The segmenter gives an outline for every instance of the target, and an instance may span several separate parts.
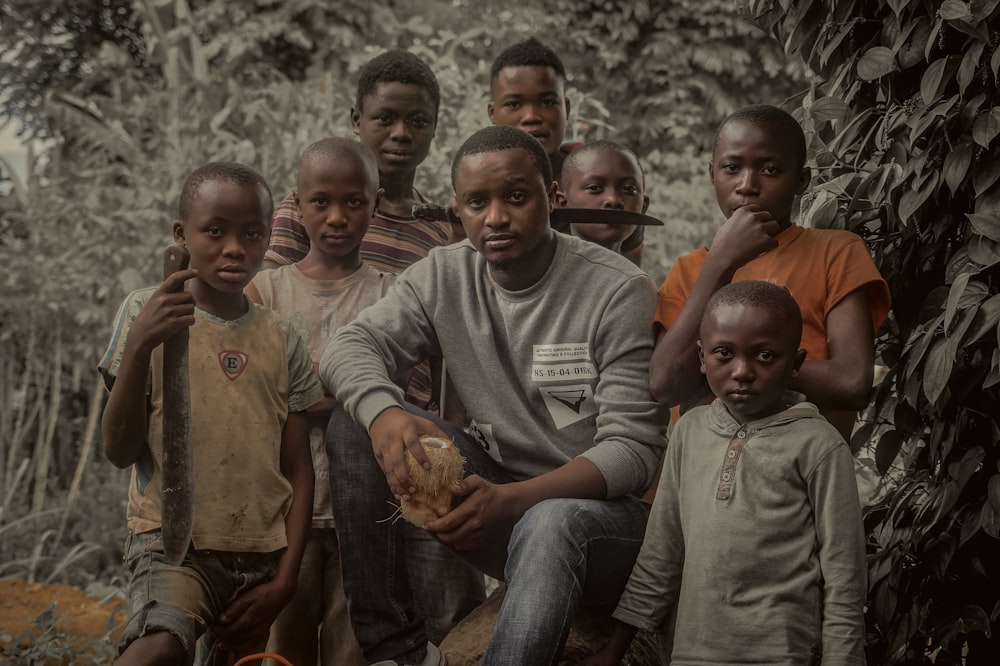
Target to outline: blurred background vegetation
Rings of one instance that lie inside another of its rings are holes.
[[[180,185],[188,171],[209,160],[237,160],[262,170],[278,199],[292,187],[297,154],[316,138],[350,135],[349,112],[360,65],[387,48],[406,48],[426,60],[441,81],[442,103],[434,147],[418,174],[417,187],[433,201],[449,201],[449,157],[464,137],[485,124],[489,64],[504,47],[533,35],[559,52],[567,68],[573,111],[567,139],[614,138],[635,148],[645,169],[651,210],[666,226],[647,230],[644,266],[659,284],[675,257],[709,241],[720,219],[705,173],[714,129],[727,113],[751,101],[782,104],[801,119],[809,140],[815,187],[802,203],[803,224],[851,229],[864,237],[893,292],[894,313],[878,338],[879,357],[888,370],[854,444],[869,449],[868,469],[881,486],[866,514],[870,550],[869,663],[961,663],[993,663],[1000,650],[991,631],[1000,614],[1000,403],[1000,298],[996,272],[1000,262],[1000,109],[998,94],[1000,0],[671,0],[535,0],[516,5],[493,0],[0,0],[0,120],[34,141],[25,174],[0,161],[0,428],[0,575],[86,584],[118,582],[127,473],[116,470],[99,454],[99,417],[105,393],[94,372],[116,307],[129,290],[158,282],[159,252],[168,240]]]

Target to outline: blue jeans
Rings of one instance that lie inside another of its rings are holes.
[[[577,605],[611,611],[619,599],[641,545],[645,527],[645,512],[639,499],[628,497],[611,500],[552,499],[533,506],[515,523],[497,531],[475,551],[462,551],[461,556],[485,573],[506,582],[507,588],[493,637],[484,656],[483,664],[545,665],[558,663]],[[407,552],[403,522],[387,520],[394,512],[395,501],[374,456],[367,432],[340,408],[331,417],[327,440],[328,454],[337,479],[332,488],[333,508],[341,545],[344,586],[355,633],[369,661],[391,659],[417,664],[425,654],[427,635],[422,615],[415,610],[414,597],[407,570]],[[465,475],[476,474],[495,484],[513,481],[468,435],[447,423],[408,405],[406,409],[432,421],[456,443],[465,459]]]

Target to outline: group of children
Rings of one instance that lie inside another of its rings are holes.
[[[191,266],[124,300],[101,368],[111,392],[102,423],[106,455],[115,465],[133,468],[128,507],[129,620],[121,639],[119,664],[191,664],[198,658],[219,665],[266,649],[297,664],[444,664],[438,643],[451,627],[483,599],[483,572],[505,582],[506,590],[484,664],[555,664],[577,607],[614,611],[612,640],[586,663],[618,664],[638,628],[661,633],[664,663],[863,663],[864,543],[851,455],[844,438],[871,385],[874,334],[889,310],[888,291],[857,235],[802,228],[792,221],[793,201],[809,184],[804,133],[791,116],[771,106],[749,106],[726,119],[716,137],[709,174],[725,219],[711,245],[679,259],[658,292],[641,268],[642,227],[584,224],[557,233],[548,222],[554,207],[647,210],[643,173],[633,151],[611,141],[564,145],[569,106],[564,68],[552,51],[533,38],[504,51],[491,69],[490,126],[470,136],[453,158],[451,208],[463,229],[413,218],[415,174],[434,138],[440,94],[432,72],[417,57],[396,50],[373,59],[362,71],[350,122],[360,141],[324,138],[302,152],[295,188],[273,213],[272,194],[258,173],[242,165],[215,162],[195,170],[184,185],[173,236],[190,251]],[[188,327],[195,513],[191,544],[180,567],[165,562],[162,541],[163,415],[161,343]],[[414,492],[403,452],[429,467],[421,434],[452,439],[465,459],[465,478],[454,487],[454,507],[421,530],[392,519],[392,504]],[[667,446],[668,406],[682,410]],[[655,484],[651,510],[638,498]]]

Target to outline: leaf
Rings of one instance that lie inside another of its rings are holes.
[[[994,294],[979,307],[972,325],[963,337],[963,345],[970,345],[976,342],[988,332],[994,328],[1000,320],[1000,294]]]
[[[971,276],[969,273],[963,273],[958,276],[950,288],[946,304],[943,324],[947,333],[958,306],[959,300],[964,292]]]
[[[977,169],[973,178],[973,186],[977,196],[982,196],[1000,177],[1000,159],[988,159],[982,161],[977,164]]]
[[[929,106],[939,98],[942,85],[946,66],[948,61],[948,57],[944,57],[938,59],[928,67],[921,78],[920,90],[923,101],[925,105]]]
[[[904,438],[900,434],[898,430],[891,430],[884,433],[881,437],[875,451],[875,458],[876,466],[880,474],[885,475],[890,468],[904,442]]]
[[[942,4],[939,10],[939,14],[943,20],[954,20],[971,18],[972,14],[968,4],[959,0],[945,0]]]
[[[918,434],[922,429],[922,423],[920,417],[915,409],[907,402],[901,401],[896,404],[893,415],[893,423],[897,430],[908,436],[912,436]]]
[[[982,114],[977,117],[973,125],[972,135],[976,143],[987,149],[992,141],[1000,131],[1000,107],[992,107],[990,111]]]
[[[923,374],[923,387],[924,393],[931,405],[935,406],[944,392],[950,377],[953,364],[953,359],[948,355],[945,338],[941,338],[936,340],[928,352]]]
[[[990,61],[990,66],[993,73],[994,77],[1000,76],[1000,48],[994,49],[994,51]]]
[[[858,75],[862,80],[869,81],[877,79],[896,70],[897,69],[894,54],[888,47],[880,46],[876,46],[871,48],[862,55],[857,64],[857,71]]]
[[[988,483],[988,496],[989,502],[995,513],[1000,514],[1000,474],[994,474],[990,479]]]
[[[967,213],[966,215],[976,233],[996,242],[1000,242],[1000,210],[991,210],[978,213]]]
[[[988,639],[991,634],[989,617],[985,611],[980,607],[975,605],[968,605],[961,611],[961,620],[965,627],[970,632],[974,632],[983,633]]]
[[[975,446],[967,451],[959,461],[953,462],[948,465],[948,475],[958,483],[960,488],[964,488],[968,481],[979,468],[985,457],[985,450],[980,446]]]
[[[969,169],[975,149],[972,144],[965,142],[951,150],[945,159],[942,169],[945,181],[953,193],[957,192]]]
[[[814,101],[811,106],[809,112],[812,118],[818,123],[844,119],[851,110],[846,103],[839,99],[834,97],[823,97]]]
[[[831,223],[836,219],[839,201],[837,197],[828,191],[822,190],[818,190],[806,217],[810,227],[821,229],[826,229],[831,228]]]
[[[984,502],[980,511],[979,521],[983,531],[994,538],[1000,538],[1000,513],[993,510],[990,502]]]
[[[959,68],[957,79],[959,83],[960,94],[964,95],[965,91],[974,78],[978,63],[986,43],[980,42],[976,42],[966,51]]]

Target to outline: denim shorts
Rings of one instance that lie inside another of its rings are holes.
[[[129,535],[125,547],[125,559],[130,575],[128,591],[130,616],[119,642],[119,653],[123,652],[135,639],[158,632],[168,632],[178,640],[184,649],[188,666],[194,662],[196,642],[213,620],[236,598],[248,589],[272,579],[276,571],[281,551],[269,553],[235,552],[190,549],[179,567],[165,564],[161,532],[157,531]]]

